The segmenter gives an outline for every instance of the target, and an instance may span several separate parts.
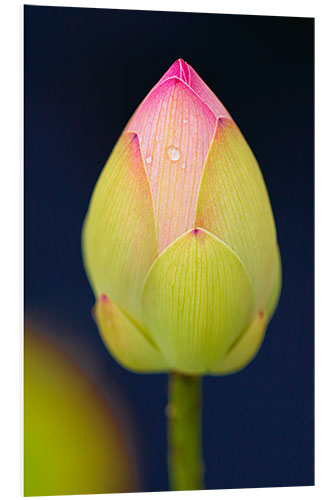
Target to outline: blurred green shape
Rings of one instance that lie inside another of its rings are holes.
[[[50,342],[36,334],[30,328],[26,328],[24,346],[24,496],[31,496],[108,493],[115,492],[127,492],[135,490],[134,470],[123,434],[108,406],[96,389],[93,383],[69,358]]]

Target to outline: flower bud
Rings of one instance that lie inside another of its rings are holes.
[[[281,286],[281,267],[274,220],[265,184],[255,157],[229,113],[192,67],[180,59],[175,62],[142,102],[127,125],[105,165],[93,193],[83,230],[83,250],[85,267],[96,298],[95,316],[103,340],[116,359],[130,370],[143,372],[176,371],[188,374],[227,374],[243,368],[256,354],[262,342],[267,325],[277,304]]]

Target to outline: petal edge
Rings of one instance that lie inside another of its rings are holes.
[[[239,371],[243,369],[251,362],[258,352],[263,341],[267,325],[267,316],[261,309],[256,315],[245,331],[235,343],[227,354],[211,371],[210,375],[228,375]]]
[[[109,158],[100,176],[93,193],[84,225],[82,236],[82,247],[85,267],[96,297],[102,293],[106,293],[112,301],[116,302],[137,321],[141,321],[140,295],[143,282],[148,270],[158,254],[156,230],[152,199],[147,175],[143,162],[138,137],[135,133],[123,133]]]
[[[256,303],[256,310],[264,307],[269,295],[273,283],[275,270],[275,258],[276,236],[275,225],[267,190],[260,169],[252,152],[235,123],[227,118],[219,118],[217,122],[214,137],[206,159],[198,194],[196,210],[196,225],[203,227],[215,235],[231,247],[242,260],[251,277],[254,288]]]
[[[277,245],[277,264],[275,277],[274,281],[269,298],[266,304],[265,309],[267,316],[269,322],[273,316],[278,305],[281,292],[282,284],[282,269],[280,251]]]
[[[253,310],[253,292],[251,283],[247,273],[237,255],[225,244],[213,235],[199,227],[187,232],[167,247],[154,263],[149,272],[144,286],[142,298],[144,323],[149,333],[164,354],[172,369],[189,374],[205,373],[227,349],[252,318]]]
[[[98,299],[94,311],[98,327],[103,341],[108,349],[116,360],[127,369],[136,372],[161,372],[167,370],[167,366],[160,352],[151,342],[119,308],[103,293]]]

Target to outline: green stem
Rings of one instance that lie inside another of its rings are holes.
[[[201,444],[201,378],[176,374],[170,374],[169,387],[169,403],[167,408],[168,424],[169,460],[169,475],[170,489],[175,490],[197,490],[204,489],[203,480],[203,468]]]

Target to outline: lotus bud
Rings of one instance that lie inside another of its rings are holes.
[[[105,165],[93,193],[83,229],[83,253],[85,267],[96,298],[95,317],[102,339],[115,358],[125,367],[135,372],[152,372],[175,371],[186,374],[228,374],[239,370],[248,364],[258,351],[279,298],[281,285],[281,267],[274,220],[265,184],[256,159],[230,114],[190,65],[179,59],[170,68],[141,103],[125,128]]]

